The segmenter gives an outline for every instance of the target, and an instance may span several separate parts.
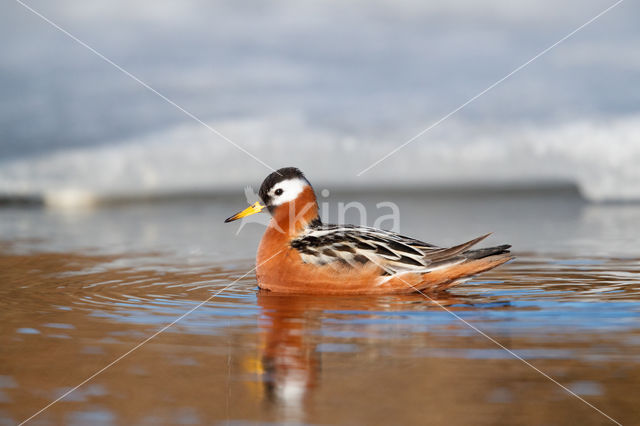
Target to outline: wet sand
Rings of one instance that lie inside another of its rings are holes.
[[[249,229],[232,240],[235,229],[208,230],[214,237],[215,250],[197,242],[196,231],[217,215],[217,207],[191,206],[192,216],[177,206],[122,207],[71,215],[38,210],[2,211],[2,216],[22,217],[24,233],[4,241],[0,251],[0,424],[15,424],[24,420],[235,280],[232,286],[34,418],[32,424],[282,423],[339,424],[612,424],[611,421],[422,296],[345,297],[285,296],[257,291],[254,274],[239,278],[254,266],[249,254],[258,242],[252,240],[260,229]],[[637,399],[640,388],[640,264],[638,257],[615,254],[625,244],[605,245],[627,227],[630,240],[635,228],[628,227],[639,209],[626,206],[578,206],[560,201],[546,205],[551,213],[538,221],[528,218],[529,232],[541,234],[535,244],[520,244],[517,260],[436,297],[439,302],[621,423],[634,424],[640,416]],[[135,217],[152,227],[129,233],[132,241],[142,235],[161,235],[140,246],[129,245],[125,237],[116,235],[111,246],[103,236],[73,241],[74,231],[93,229],[97,236],[117,228],[118,214],[129,218],[120,225],[136,230]],[[485,228],[496,224],[487,210],[466,200],[469,213],[479,219],[471,226]],[[553,249],[541,250],[545,235],[541,223],[551,218],[559,236]],[[531,205],[504,200],[500,207],[514,213]],[[164,224],[183,223],[175,232],[181,240],[163,234]],[[578,256],[599,246],[610,255]],[[408,233],[420,236],[412,217],[407,217]],[[431,220],[438,222],[437,202],[431,201]],[[217,250],[228,254],[224,261],[211,261],[210,256],[219,257]],[[573,253],[560,254],[561,247],[580,247]],[[227,240],[239,248],[233,250],[220,243]],[[511,229],[511,222],[504,222],[501,229]],[[55,220],[67,225],[49,226]]]

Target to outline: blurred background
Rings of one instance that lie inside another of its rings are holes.
[[[29,5],[275,169],[292,164],[302,169],[315,185],[334,188],[547,187],[571,185],[588,201],[640,199],[640,28],[637,24],[640,6],[632,1],[622,3],[366,173],[355,175],[613,4],[602,0],[553,2],[504,0],[431,2],[410,1],[300,2],[289,1],[259,2],[207,1],[155,2],[32,0]],[[114,198],[129,199],[241,191],[242,185],[258,185],[270,170],[14,1],[5,3],[0,18],[0,194],[4,200],[26,199],[67,206]]]

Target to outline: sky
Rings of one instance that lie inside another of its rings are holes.
[[[13,0],[4,3],[0,21],[0,145],[0,194],[44,194],[74,191],[102,195],[227,189],[246,184],[258,185],[270,168],[296,165],[322,185],[369,186],[419,186],[574,182],[588,199],[640,199],[640,176],[634,169],[640,158],[640,30],[637,24],[640,6],[625,0],[458,111],[461,106],[611,6],[610,1],[471,1],[423,2],[413,1],[233,2],[26,1],[28,5],[182,108],[177,108]],[[370,166],[444,117],[448,117],[375,167]]]

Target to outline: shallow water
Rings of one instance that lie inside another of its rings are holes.
[[[634,424],[640,416],[637,399],[640,388],[640,252],[637,223],[640,205],[588,205],[570,193],[543,194],[441,195],[396,194],[391,198],[402,208],[401,232],[444,245],[493,230],[490,243],[514,242],[517,260],[433,298],[437,303],[420,295],[372,297],[283,296],[258,291],[251,269],[261,226],[249,225],[236,237],[236,228],[219,222],[243,205],[235,198],[130,206],[109,206],[81,213],[15,208],[0,210],[3,241],[0,257],[0,424],[20,423],[193,308],[192,312],[31,420],[33,424],[277,423],[420,424],[605,424],[613,422],[470,327],[476,327],[622,424]],[[369,194],[364,197],[371,206],[390,194]],[[330,200],[350,199],[347,193]]]

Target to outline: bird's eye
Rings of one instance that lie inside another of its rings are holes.
[[[279,188],[277,189],[276,189],[274,193],[275,193],[276,196],[278,196],[282,194],[283,193],[283,189]]]

